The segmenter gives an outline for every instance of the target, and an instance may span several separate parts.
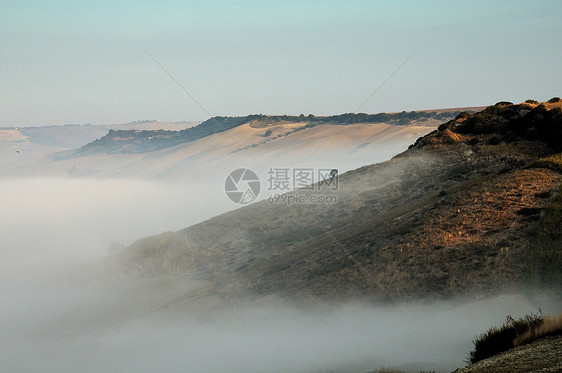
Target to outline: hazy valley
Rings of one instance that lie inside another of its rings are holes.
[[[497,104],[473,115],[456,109],[447,116],[402,121],[343,123],[332,120],[292,117],[254,117],[216,119],[197,131],[169,131],[170,127],[103,132],[95,139],[72,149],[68,139],[63,151],[0,165],[2,260],[2,330],[1,348],[12,356],[5,363],[8,370],[79,369],[83,371],[155,371],[160,365],[193,371],[312,371],[365,372],[385,365],[412,371],[427,369],[447,372],[461,366],[475,335],[510,315],[517,317],[533,312],[556,313],[561,308],[559,267],[560,223],[560,103]],[[265,185],[271,167],[339,169],[338,188],[297,189],[286,195],[336,196],[337,204],[270,203]],[[237,166],[256,170],[264,189],[256,202],[241,208],[225,196],[225,177]],[[130,347],[124,355],[111,349],[124,344]],[[13,131],[7,141],[20,141]],[[75,144],[94,134],[83,134]],[[38,357],[22,363],[29,354]]]

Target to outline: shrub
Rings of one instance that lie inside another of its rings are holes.
[[[543,319],[542,315],[535,315],[531,314],[517,320],[513,320],[509,316],[507,321],[501,327],[493,327],[473,341],[474,346],[474,350],[470,352],[469,357],[470,363],[474,363],[508,350],[515,347],[514,342],[516,338],[525,334],[531,329],[536,327],[542,323]]]
[[[518,107],[496,106],[489,107],[478,113],[473,115],[457,125],[453,130],[458,133],[467,134],[492,134],[500,136],[501,140],[509,142],[521,139],[530,140],[539,140],[550,146],[555,152],[562,151],[562,109],[556,108],[549,110],[542,104],[532,109],[522,116]],[[491,141],[497,141],[496,138]]]
[[[497,145],[501,143],[502,142],[502,138],[499,136],[492,136],[488,141],[489,144],[492,145]]]
[[[543,114],[547,112],[548,112],[548,110],[544,104],[540,104],[532,110],[532,114],[533,113],[536,115]]]
[[[455,117],[455,119],[459,119],[468,118],[472,116],[473,115],[465,111],[464,111],[460,113]]]
[[[552,98],[547,102],[550,103],[557,103],[561,101],[562,100],[558,97],[554,97]]]
[[[538,106],[539,102],[538,101],[531,99],[529,99],[524,102],[526,103],[533,104],[537,104]]]
[[[438,131],[443,131],[447,129],[451,126],[452,122],[447,122],[442,124],[438,127]]]
[[[558,172],[562,173],[562,153],[558,153],[560,154],[555,154],[548,157],[541,158],[529,164],[528,168],[544,168],[552,170]]]
[[[474,145],[478,144],[479,140],[479,139],[475,137],[468,140],[467,144],[470,145]]]
[[[398,124],[401,125],[406,125],[411,123],[411,119],[407,118],[401,118],[400,120],[399,118]]]
[[[264,134],[263,136],[265,137],[269,137],[272,133],[272,130],[270,129],[268,129]]]

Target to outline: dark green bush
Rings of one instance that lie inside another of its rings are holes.
[[[478,113],[468,117],[454,128],[455,132],[466,134],[493,134],[499,136],[505,141],[510,142],[518,140],[538,140],[544,142],[556,151],[562,150],[562,109],[558,108],[547,110],[545,106],[541,104],[529,111],[521,111],[521,106],[517,105],[511,106],[506,106],[498,105],[489,107]]]
[[[452,122],[447,122],[442,124],[438,127],[438,131],[443,131],[447,129],[451,126]]]
[[[468,118],[472,116],[474,114],[471,114],[465,111],[464,111],[460,113],[456,116],[455,120],[456,119]]]
[[[401,118],[400,120],[399,118],[398,124],[401,125],[406,125],[411,123],[411,119],[405,118]]]

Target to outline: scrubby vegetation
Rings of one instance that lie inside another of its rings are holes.
[[[541,338],[549,336],[562,334],[562,313],[554,316],[545,316],[542,321],[538,326],[531,328],[525,333],[515,338],[514,343],[515,347],[520,346],[531,343]]]
[[[530,168],[542,168],[562,173],[562,109],[554,105],[561,101],[556,97],[543,104],[528,99],[524,104],[514,105],[508,102],[500,102],[475,114],[461,113],[453,120],[441,125],[432,137],[419,139],[413,147],[434,144],[438,145],[459,142],[472,146],[482,155],[502,152],[502,147],[511,146],[518,146],[531,151],[532,146],[538,146],[542,143],[543,149],[536,154],[542,154],[525,167]],[[528,278],[534,285],[562,287],[562,250],[562,188],[551,201],[548,208],[531,208],[518,210],[517,214],[539,221],[536,227],[530,231],[529,248],[526,261]],[[499,173],[512,171],[514,167],[507,167]],[[540,198],[548,198],[550,194]]]
[[[541,158],[533,162],[527,167],[532,168],[544,168],[548,169],[562,173],[562,153],[558,153],[550,156]]]
[[[513,320],[510,316],[502,326],[498,327],[493,327],[473,341],[474,345],[474,350],[469,353],[469,362],[474,363],[508,350],[514,348],[516,339],[541,325],[544,319],[542,315],[535,315],[533,314],[517,320]]]
[[[532,106],[523,104],[517,105],[501,102],[478,113],[472,114],[461,113],[452,121],[441,126],[439,130],[449,129],[461,134],[471,134],[496,135],[493,142],[504,141],[513,141],[522,139],[529,140],[539,140],[544,142],[555,149],[562,149],[562,111],[559,107],[548,110],[544,105]]]
[[[372,372],[373,373],[406,373],[400,370],[388,369],[383,368]],[[435,373],[435,371],[421,371],[418,373]]]
[[[379,123],[395,121],[400,125],[405,125],[417,120],[431,119],[440,120],[447,120],[453,118],[461,112],[457,111],[443,112],[409,111],[411,112],[401,111],[403,112],[391,114],[387,113],[370,114],[364,113],[348,113],[330,116],[318,116],[310,115],[305,117],[304,115],[297,116],[281,115],[274,116],[258,115],[253,118],[254,122],[267,125],[281,123],[290,123],[307,122],[313,124],[340,124],[344,125],[362,123]]]
[[[535,283],[559,287],[562,286],[562,250],[562,188],[560,188],[558,193],[553,199],[550,206],[546,210],[544,215],[537,227],[533,232],[531,239],[531,252],[529,260],[529,273],[531,278]]]
[[[478,337],[474,342],[474,350],[470,352],[469,359],[469,363],[475,363],[479,361],[516,347],[531,343],[545,337],[562,334],[562,313],[552,316],[546,316],[531,314],[517,320],[512,319],[509,315],[504,325],[497,327],[493,327]]]

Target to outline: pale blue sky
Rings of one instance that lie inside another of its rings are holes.
[[[324,115],[354,111],[411,53],[416,53],[359,111],[380,112],[492,104],[500,100],[520,101],[529,98],[545,100],[562,94],[562,1],[332,1],[328,0],[282,1],[12,1],[0,0],[0,126],[42,125],[76,123],[116,123],[142,119],[179,120],[202,120],[208,117],[160,68],[144,51],[149,51],[213,115],[280,114],[307,114]]]

